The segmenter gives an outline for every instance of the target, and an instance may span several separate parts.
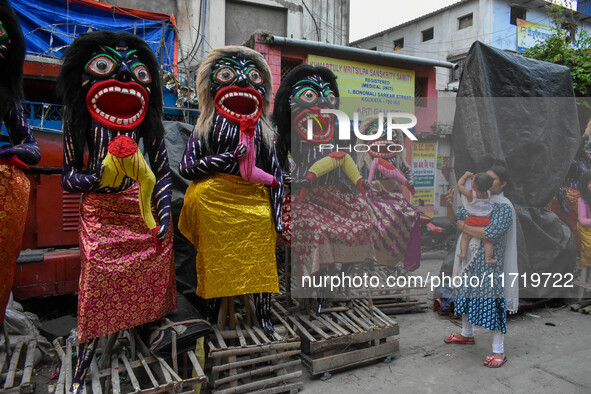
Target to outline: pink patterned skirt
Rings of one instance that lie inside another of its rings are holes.
[[[80,229],[81,267],[78,301],[78,340],[81,344],[89,339],[98,337],[159,319],[176,308],[176,289],[172,245],[172,230],[168,232],[160,250],[156,249],[152,236],[141,216],[138,201],[138,187],[137,183],[126,191],[110,194],[86,193],[82,196]]]

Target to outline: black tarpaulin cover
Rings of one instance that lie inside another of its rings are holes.
[[[526,58],[520,55],[496,49],[477,42],[470,48],[459,86],[452,138],[452,147],[455,158],[455,172],[458,179],[467,170],[473,172],[484,171],[496,163],[508,168],[513,188],[505,193],[515,206],[520,225],[518,229],[519,269],[521,273],[561,273],[572,272],[576,257],[574,239],[567,226],[553,213],[544,209],[556,193],[561,184],[576,153],[580,137],[578,120],[570,72],[567,67]],[[557,293],[551,288],[522,289],[521,297],[539,297],[552,296]]]

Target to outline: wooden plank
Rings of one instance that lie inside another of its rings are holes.
[[[218,346],[221,350],[222,349],[228,348],[222,336],[218,327],[214,326],[213,329],[214,334],[218,342]]]
[[[56,394],[61,394],[65,392],[65,376],[66,372],[65,367],[65,354],[58,340],[56,339],[52,342],[60,360],[60,371],[57,384],[56,385]]]
[[[347,327],[353,333],[362,331],[360,328],[353,325],[346,319],[342,318],[344,317],[342,313],[336,313],[334,312],[330,314],[343,325]]]
[[[280,353],[255,358],[236,362],[231,364],[229,363],[218,365],[212,367],[212,372],[217,373],[225,371],[231,368],[235,368],[235,369],[247,367],[258,364],[275,361],[276,362],[281,359],[296,356],[302,352],[299,350],[289,350],[291,351],[278,352]]]
[[[23,376],[21,380],[21,385],[24,385],[30,382],[31,377],[33,368],[34,358],[36,347],[36,340],[30,340],[27,345],[27,350],[24,367]]]
[[[358,324],[345,313],[338,314],[341,316],[341,317],[354,327],[356,327],[358,332],[365,332],[366,330]]]
[[[303,336],[311,342],[317,341],[316,340],[316,338],[315,338],[309,333],[307,329],[302,326],[296,318],[288,314],[287,316],[289,320],[293,323]]]
[[[219,358],[228,357],[233,355],[237,356],[239,355],[252,354],[264,352],[272,350],[282,351],[288,349],[298,349],[301,347],[301,343],[298,341],[294,341],[290,342],[276,343],[265,344],[260,346],[243,348],[235,348],[217,351],[215,352],[210,352],[210,358]]]
[[[263,341],[265,344],[273,342],[268,338],[262,330],[255,326],[252,326],[253,329],[259,336]]]
[[[374,309],[374,312],[381,316],[383,319],[391,325],[397,324],[396,322],[380,310],[379,307]],[[358,300],[357,302],[359,302]],[[363,303],[362,301],[361,303]],[[365,302],[366,304],[366,301]]]
[[[93,394],[102,394],[102,387],[99,378],[98,364],[97,363],[96,357],[93,356],[90,367],[90,374],[92,385],[92,390]]]
[[[284,319],[280,316],[278,312],[273,309],[271,309],[272,314],[279,320],[281,324],[285,327],[292,337],[297,338],[298,338],[298,336],[296,332],[290,327]]]
[[[2,352],[1,354],[0,352],[0,374],[3,370],[3,368],[6,361],[7,355],[7,353],[6,352]]]
[[[153,387],[158,387],[159,385],[152,372],[146,360],[141,352],[138,352],[138,355],[140,362],[149,378],[151,383]]]
[[[207,378],[200,364],[197,359],[195,353],[191,350],[187,352],[187,353],[194,368],[198,376],[199,377],[207,382]]]
[[[291,393],[296,393],[303,389],[304,382],[294,382],[271,388],[265,388],[251,393],[253,394],[268,394]]]
[[[254,382],[223,390],[217,391],[218,394],[236,394],[241,393],[250,392],[256,389],[271,387],[275,385],[283,383],[298,378],[302,375],[302,371],[297,371],[295,372],[275,377]]]
[[[321,315],[316,317],[316,318],[326,326],[338,336],[346,335],[349,333],[341,327],[336,323],[335,323],[329,319],[331,318],[326,317],[326,318]]]
[[[235,317],[236,317],[235,324],[235,328],[236,334],[239,340],[240,346],[242,347],[246,347],[247,345],[246,341],[243,335],[240,324],[240,320],[241,316],[237,313]]]
[[[338,370],[343,368],[347,368],[368,362],[374,360],[386,357],[398,352],[399,348],[399,344],[398,339],[394,341],[385,343],[375,346],[369,348],[356,350],[344,353],[316,359],[314,359],[304,354],[302,356],[310,366],[312,375],[317,375],[326,372]]]
[[[99,370],[107,369],[108,363],[111,359],[111,355],[116,341],[117,341],[119,335],[119,331],[115,333],[111,334],[108,337],[107,343],[104,348],[101,358],[98,362],[98,366]]]
[[[353,310],[357,317],[359,318],[369,326],[369,327],[373,329],[379,327],[383,327],[384,325],[380,320],[380,325],[376,324],[377,323],[373,321],[371,314],[368,309],[363,310],[358,307],[359,306],[354,306]]]
[[[369,331],[370,330],[373,328],[357,316],[355,314],[353,310],[348,310],[350,311],[345,312],[347,316],[357,323],[359,325],[364,329]]]
[[[11,359],[5,381],[3,388],[6,389],[13,387],[16,370],[20,356],[20,353],[22,349],[24,342],[20,340],[16,342],[14,351],[13,351]]]
[[[118,359],[117,355],[113,354],[111,357],[111,380],[112,390],[113,394],[120,394],[121,392],[120,387],[119,368],[118,363]]]
[[[73,375],[72,366],[72,347],[71,343],[67,340],[66,341],[65,366],[65,391],[69,391],[72,386],[72,379]]]
[[[131,383],[134,388],[136,392],[141,390],[141,387],[134,373],[129,361],[123,352],[119,352],[119,356],[122,360],[125,366],[128,375],[130,379]]]
[[[243,323],[245,326],[245,328],[250,338],[254,343],[256,345],[260,345],[261,343],[258,339],[251,327],[249,323],[248,325],[248,320],[246,323],[244,322],[242,317],[240,315],[239,320],[239,321]]]
[[[298,359],[279,364],[256,368],[249,371],[220,379],[214,382],[214,389],[224,384],[250,377],[267,374],[274,372],[280,369],[293,367],[301,365],[301,360]]]
[[[298,313],[297,317],[309,327],[325,339],[328,339],[332,337],[330,336],[319,327],[311,321],[308,317]]]
[[[305,347],[304,351],[307,353],[315,354],[327,351],[338,347],[349,346],[355,344],[360,344],[367,343],[371,341],[378,341],[382,339],[395,336],[399,334],[399,326],[393,326],[382,329],[366,331],[345,336],[333,338],[329,340],[321,340],[313,343],[307,344],[304,343]]]
[[[175,372],[178,373],[178,363],[177,344],[176,340],[177,336],[175,329],[171,330],[171,357],[173,366],[172,367]]]
[[[163,369],[163,370],[167,370],[172,377],[178,381],[182,381],[182,380],[178,374],[168,365],[164,359],[160,357],[155,354],[153,354],[153,355],[158,361]]]

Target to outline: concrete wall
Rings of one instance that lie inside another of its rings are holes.
[[[211,49],[230,44],[243,44],[257,30],[267,31],[290,38],[316,40],[346,46],[349,33],[349,0],[171,0],[105,0],[104,3],[125,7],[174,15],[179,32],[180,47],[179,59],[185,60],[184,67],[196,68],[200,61]],[[231,14],[231,20],[227,17]]]

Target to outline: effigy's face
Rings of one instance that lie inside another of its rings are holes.
[[[0,22],[0,59],[5,59],[6,54],[8,51],[11,43],[9,35],[1,21]]]
[[[392,140],[387,139],[387,122],[383,122],[380,133],[380,125],[379,121],[376,121],[371,123],[368,128],[360,130],[361,134],[375,136],[378,138],[367,142],[369,148],[368,152],[372,157],[388,159],[396,156],[403,148],[402,142],[396,132],[392,132]]]
[[[216,64],[213,70],[210,90],[215,101],[216,112],[220,115],[234,123],[238,123],[242,120],[258,120],[262,112],[265,93],[264,82],[262,74],[253,61],[246,59],[242,53],[237,53],[235,56],[221,58]]]
[[[147,67],[139,57],[136,50],[129,50],[125,43],[120,43],[117,47],[113,48],[106,46],[102,47],[89,58],[85,66],[82,81],[83,88],[87,89],[86,100],[87,108],[93,119],[102,125],[112,129],[126,131],[135,129],[143,122],[148,106],[152,77]]]
[[[315,74],[302,79],[293,85],[290,97],[290,102],[292,117],[292,127],[298,134],[300,138],[314,144],[319,144],[329,142],[333,139],[335,124],[335,116],[332,114],[322,114],[320,109],[333,109],[337,107],[337,98],[330,86],[331,85]],[[308,129],[312,131],[311,140],[308,135]]]

